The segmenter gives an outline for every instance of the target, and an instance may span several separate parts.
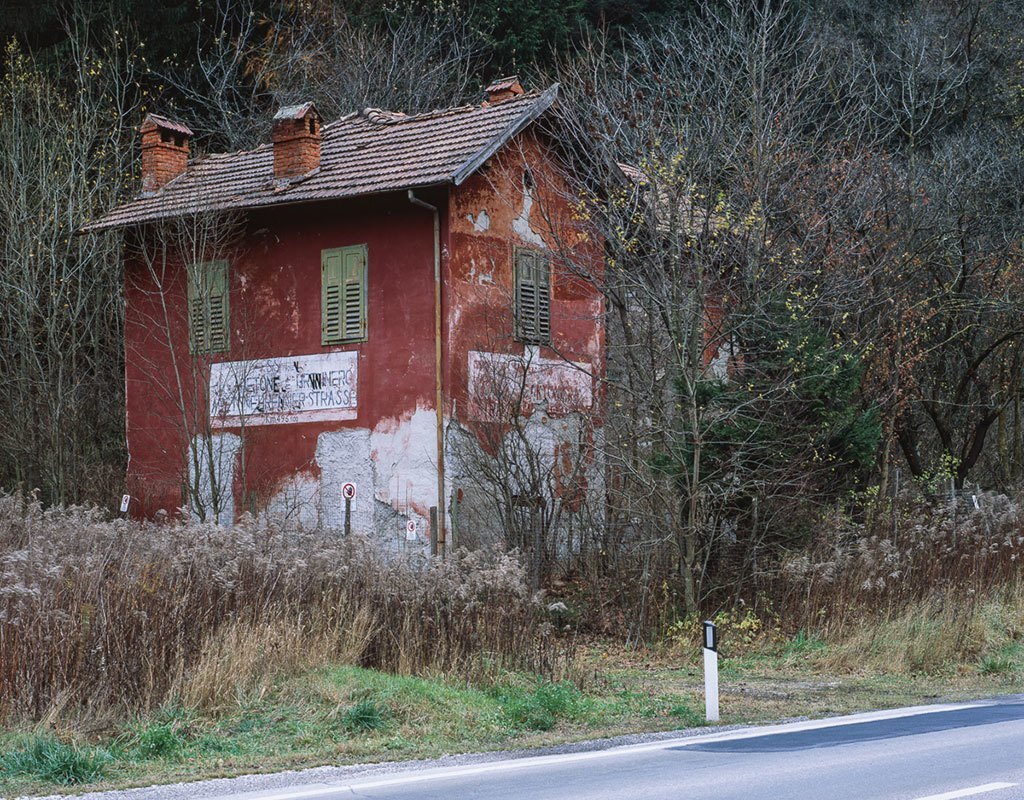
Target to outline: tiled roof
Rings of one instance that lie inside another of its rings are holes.
[[[140,196],[116,208],[82,230],[95,231],[206,211],[255,208],[279,204],[358,196],[445,183],[460,184],[512,138],[540,116],[557,99],[557,83],[544,92],[523,95],[494,105],[460,107],[408,116],[369,109],[345,117],[322,128],[321,164],[318,169],[285,183],[273,180],[273,153],[271,145],[263,145],[252,151],[211,155],[191,162],[186,172],[150,195]]]

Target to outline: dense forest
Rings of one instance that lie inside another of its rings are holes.
[[[562,84],[553,133],[565,144],[567,175],[584,199],[580,216],[605,243],[607,270],[597,280],[607,301],[609,333],[608,416],[602,440],[609,472],[608,499],[573,564],[555,564],[564,548],[551,541],[545,582],[580,575],[645,616],[671,598],[690,611],[724,595],[751,598],[767,581],[837,567],[841,543],[880,541],[961,500],[1016,495],[1024,477],[1024,11],[1020,0],[516,0],[361,1],[357,0],[95,0],[91,2],[15,2],[0,21],[3,55],[0,104],[0,487],[38,491],[44,503],[110,503],[120,492],[125,467],[120,243],[115,236],[77,236],[80,226],[138,189],[137,127],[147,110],[188,121],[199,153],[244,148],[265,140],[272,114],[284,103],[314,98],[327,119],[368,106],[413,112],[479,100],[489,79],[515,72],[530,89]],[[721,352],[709,365],[705,356],[709,319]]]

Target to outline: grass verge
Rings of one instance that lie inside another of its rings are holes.
[[[234,707],[214,713],[174,705],[90,736],[71,727],[58,732],[35,729],[0,733],[0,791],[2,795],[79,791],[322,765],[437,757],[445,753],[531,747],[619,734],[693,727],[703,724],[702,676],[696,659],[682,660],[668,649],[635,651],[597,641],[581,651],[578,662],[583,688],[569,682],[551,682],[520,673],[504,673],[495,684],[481,688],[453,679],[404,677],[348,666],[323,667],[280,679],[264,691],[240,696]],[[1013,641],[982,655],[975,664],[924,673],[849,669],[843,645],[832,645],[802,634],[786,640],[775,640],[722,661],[722,723],[748,723],[800,716],[816,717],[947,699],[963,699],[1019,690],[1019,676],[1024,670],[1024,647]]]

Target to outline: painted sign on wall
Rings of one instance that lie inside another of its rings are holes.
[[[357,352],[347,351],[267,359],[216,363],[211,365],[209,393],[211,421],[217,427],[355,419],[357,407]]]
[[[558,415],[576,411],[583,412],[590,410],[593,399],[592,378],[589,367],[585,364],[545,358],[470,351],[468,364],[471,414],[474,419],[492,421],[507,418],[517,403],[521,414],[528,415],[539,409]]]

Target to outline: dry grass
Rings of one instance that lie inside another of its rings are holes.
[[[108,518],[94,508],[43,509],[35,500],[18,495],[0,495],[0,718],[39,720],[79,713],[95,717],[112,709],[139,713],[176,699],[213,709],[265,690],[276,676],[326,663],[347,663],[403,674],[442,672],[478,676],[481,670],[511,668],[551,675],[560,657],[516,558],[500,553],[457,553],[444,562],[383,557],[373,543],[266,521],[245,521],[230,528],[185,523],[160,525]]]
[[[880,674],[938,674],[985,669],[986,664],[997,670],[999,654],[1018,646],[1024,634],[1024,589],[1018,580],[979,596],[950,597],[910,603],[895,613],[864,618],[858,622],[851,620],[834,634],[822,662],[823,668],[849,671],[868,671]]]
[[[367,646],[375,632],[372,617],[367,609],[360,609],[353,618],[340,624],[321,615],[310,615],[305,619],[275,612],[269,618],[256,621],[229,621],[209,636],[196,660],[172,691],[186,706],[213,712],[262,699],[283,676],[299,674],[331,663],[356,664],[361,662]]]
[[[848,627],[866,621],[886,620],[922,635],[933,623],[968,635],[974,606],[1002,595],[1018,581],[1024,561],[1024,510],[1018,500],[994,493],[980,496],[977,510],[970,502],[953,506],[926,502],[923,498],[907,496],[888,503],[868,524],[841,517],[823,522],[810,549],[787,559],[767,590],[774,599],[773,609],[789,628],[811,631],[828,638],[846,636]]]

